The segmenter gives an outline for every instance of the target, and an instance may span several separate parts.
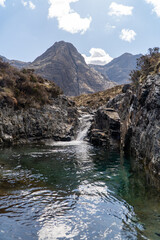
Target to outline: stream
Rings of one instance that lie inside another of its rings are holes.
[[[116,239],[129,240],[127,239],[139,240],[143,239],[160,240],[160,196],[158,192],[146,183],[145,177],[142,172],[136,172],[132,170],[132,164],[135,159],[128,159],[116,151],[109,152],[104,148],[96,148],[84,140],[87,130],[85,126],[89,127],[90,116],[86,116],[82,118],[81,127],[76,140],[71,142],[57,142],[49,141],[44,145],[40,144],[28,146],[14,147],[0,149],[0,240],[40,240],[73,239],[98,240],[105,239],[109,240]]]

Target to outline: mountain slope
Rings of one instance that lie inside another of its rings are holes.
[[[16,108],[41,107],[42,105],[51,103],[51,99],[56,98],[62,93],[62,92],[59,87],[57,87],[54,83],[44,79],[42,77],[38,76],[31,71],[25,69],[21,70],[21,71],[5,62],[0,60],[0,106],[1,110],[4,107],[13,106]]]
[[[30,63],[31,62],[26,62],[15,60],[10,60],[5,57],[0,55],[0,59],[4,60],[3,61],[3,62],[7,62],[8,63],[14,67],[19,68],[17,69],[27,68],[27,67]]]
[[[128,82],[129,76],[129,72],[130,74],[131,70],[136,69],[136,65],[137,59],[138,58],[142,56],[141,54],[137,55],[133,55],[129,53],[125,53],[119,57],[114,59],[109,63],[103,66],[95,65],[91,65],[93,68],[101,73],[105,76],[109,78],[110,80],[115,82],[119,84],[123,84]]]
[[[35,69],[35,72],[45,78],[56,83],[63,91],[67,95],[71,96],[75,96],[79,95],[83,93],[92,93],[104,90],[111,87],[116,84],[110,81],[95,70],[86,64],[83,57],[71,43],[67,43],[63,41],[57,42],[44,53],[33,61],[28,67],[29,68]]]

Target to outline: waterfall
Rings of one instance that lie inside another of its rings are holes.
[[[61,141],[55,142],[55,141],[50,142],[50,141],[46,143],[47,145],[58,146],[68,146],[72,145],[74,146],[79,145],[84,142],[83,141],[87,135],[87,133],[91,125],[91,120],[93,119],[93,115],[89,114],[88,114],[81,112],[81,116],[79,118],[79,128],[77,132],[77,138],[76,136],[75,140],[69,141]]]
[[[83,141],[87,135],[87,133],[91,125],[91,121],[93,118],[94,117],[90,114],[83,114],[79,119],[80,123],[80,127],[77,135],[76,141]]]

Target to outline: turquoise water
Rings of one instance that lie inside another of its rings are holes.
[[[98,239],[120,239],[124,240],[133,239],[147,239],[156,240],[160,239],[160,194],[146,184],[143,174],[132,171],[130,161],[122,156],[117,152],[108,152],[104,149],[94,147],[84,142],[79,143],[73,142],[73,146],[65,144],[54,146],[52,142],[47,145],[39,145],[1,149],[0,152],[0,240],[32,240],[36,239],[43,240],[66,239],[85,239],[89,240]]]

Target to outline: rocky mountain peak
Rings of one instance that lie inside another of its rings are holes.
[[[111,87],[116,84],[112,82],[92,68],[86,64],[83,57],[71,43],[61,41],[57,42],[46,51],[42,55],[35,59],[33,63],[29,65],[29,68],[35,69],[35,72],[45,78],[51,81],[54,81],[57,85],[61,87],[65,94],[71,96],[75,96],[79,95],[83,93],[92,93],[104,90]]]
[[[82,56],[72,44],[67,42],[61,41],[59,42],[57,42],[54,44],[41,55],[40,57],[36,58],[34,62],[33,63],[37,64],[37,63],[39,64],[43,62],[47,63],[51,63],[55,62],[64,63],[68,65],[68,63],[76,65],[76,64],[80,63],[86,65],[86,64],[83,57]]]

